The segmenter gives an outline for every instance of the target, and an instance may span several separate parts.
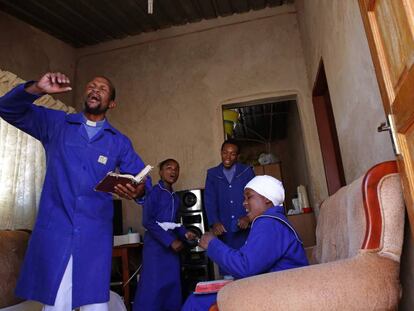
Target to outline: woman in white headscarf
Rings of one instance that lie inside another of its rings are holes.
[[[302,243],[296,232],[289,223],[282,205],[285,196],[282,182],[270,176],[265,175],[254,177],[244,188],[244,204],[251,222],[251,230],[244,246],[237,250],[230,248],[218,239],[211,233],[207,233],[202,236],[199,245],[207,250],[207,254],[218,266],[231,274],[234,278],[238,279],[260,274],[294,268],[308,265],[308,263]],[[182,310],[189,311],[207,310],[216,301],[216,294],[193,296],[188,298]]]

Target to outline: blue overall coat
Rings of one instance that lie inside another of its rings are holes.
[[[156,222],[176,222],[179,204],[179,200],[176,194],[166,189],[163,182],[159,181],[154,187],[146,199],[143,210],[143,225],[146,230],[144,237],[143,264],[134,300],[133,311],[176,311],[180,310],[182,302],[181,296],[180,265],[180,261],[179,254],[173,251],[171,247],[172,242],[177,239],[185,239],[186,229],[182,226],[173,230],[164,231]]]
[[[223,164],[210,168],[207,172],[204,195],[204,204],[207,215],[209,226],[219,222],[223,224],[227,232],[220,237],[226,244],[233,248],[238,249],[243,245],[248,235],[249,230],[241,230],[237,224],[239,218],[246,215],[246,211],[243,205],[244,196],[243,195],[245,185],[255,176],[252,167],[239,163],[235,163],[236,169],[231,183],[229,183],[223,172]]]
[[[26,299],[35,300],[53,306],[62,277],[71,255],[73,259],[73,279],[72,302],[73,308],[84,305],[109,301],[109,290],[113,240],[112,231],[113,205],[112,195],[93,191],[96,184],[109,172],[118,167],[121,172],[136,174],[144,167],[144,163],[135,152],[129,139],[105,121],[101,131],[89,139],[83,124],[84,117],[81,113],[71,114],[34,105],[31,103],[39,97],[25,92],[24,85],[20,85],[0,98],[0,116],[6,121],[39,140],[43,144],[46,154],[46,173],[37,216],[16,289],[16,295]]]
[[[285,215],[283,206],[277,206],[268,209],[264,214],[256,218],[252,224],[250,233],[244,246],[238,250],[230,248],[217,238],[210,241],[207,251],[208,256],[220,267],[229,272],[234,278],[238,279],[260,274],[284,270],[308,265],[308,261],[301,241],[295,230],[289,223]],[[196,311],[207,310],[216,300],[216,294],[210,294],[208,295],[191,295],[185,303],[182,309],[184,311]]]

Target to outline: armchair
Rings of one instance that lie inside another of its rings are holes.
[[[217,303],[219,311],[236,310],[371,310],[397,310],[401,292],[399,277],[399,262],[402,249],[404,225],[404,205],[399,177],[395,161],[390,161],[376,165],[362,177],[341,189],[322,203],[316,231],[317,242],[312,255],[312,265],[305,267],[260,275],[236,281],[219,290]]]

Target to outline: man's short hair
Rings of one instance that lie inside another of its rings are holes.
[[[171,162],[175,162],[179,168],[179,164],[177,160],[170,158],[167,159],[162,161],[158,164],[159,169],[161,170],[167,163]]]
[[[104,76],[97,76],[104,79],[108,82],[108,83],[110,87],[111,92],[110,95],[110,100],[113,101],[115,100],[116,96],[116,90],[113,83],[112,82],[108,77]]]
[[[237,148],[237,154],[240,154],[240,147],[239,142],[234,139],[228,139],[224,141],[221,147],[221,150],[223,150],[225,145],[228,144],[235,145]]]

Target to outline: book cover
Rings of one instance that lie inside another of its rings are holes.
[[[216,293],[223,287],[229,283],[233,281],[234,280],[228,279],[224,279],[222,280],[216,280],[212,281],[198,282],[195,289],[194,294],[205,294]]]
[[[135,176],[127,174],[120,174],[113,172],[109,172],[96,186],[94,190],[104,192],[110,193],[114,193],[114,189],[116,185],[120,184],[124,186],[129,183],[133,185],[136,185],[144,180],[145,177],[149,174],[153,167],[151,165],[147,165]]]

